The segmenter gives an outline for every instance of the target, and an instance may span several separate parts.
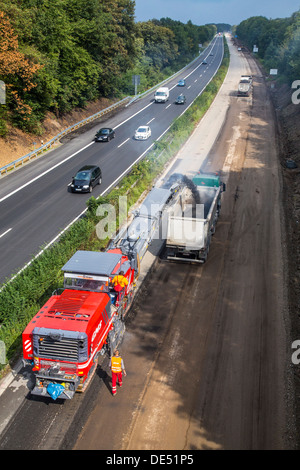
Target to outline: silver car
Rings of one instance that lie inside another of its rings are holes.
[[[151,130],[149,126],[140,126],[135,132],[135,136],[133,137],[137,140],[147,140],[151,135]]]

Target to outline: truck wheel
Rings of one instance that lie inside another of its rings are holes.
[[[202,259],[204,264],[207,260],[208,255],[210,246],[210,239],[208,242],[206,251],[203,257],[199,259]]]

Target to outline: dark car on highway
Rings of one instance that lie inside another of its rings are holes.
[[[115,136],[115,131],[111,128],[101,128],[96,134],[95,136],[95,140],[96,142],[107,141],[107,142],[114,138]]]
[[[92,165],[86,165],[80,169],[72,179],[70,186],[71,192],[92,192],[93,187],[97,185],[97,184],[101,184],[102,179],[102,175],[101,170],[98,166]]]
[[[186,102],[186,98],[185,95],[181,94],[182,95],[179,95],[175,101],[175,104],[184,104]]]

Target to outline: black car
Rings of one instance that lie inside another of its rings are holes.
[[[207,61],[205,60],[203,60],[202,63],[203,65],[207,65]]]
[[[186,98],[185,95],[181,94],[182,95],[179,95],[175,101],[175,104],[184,104],[186,102]]]
[[[96,133],[95,137],[95,141],[97,142],[104,141],[109,141],[115,137],[115,131],[111,128],[102,128]]]
[[[92,192],[93,187],[98,184],[101,184],[102,179],[102,175],[101,171],[99,167],[94,165],[86,165],[80,169],[72,179],[70,186],[71,192]]]

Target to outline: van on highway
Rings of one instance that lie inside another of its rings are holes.
[[[169,98],[169,88],[167,87],[162,87],[156,90],[154,97],[155,101],[155,102],[159,103],[160,102],[165,103]]]

